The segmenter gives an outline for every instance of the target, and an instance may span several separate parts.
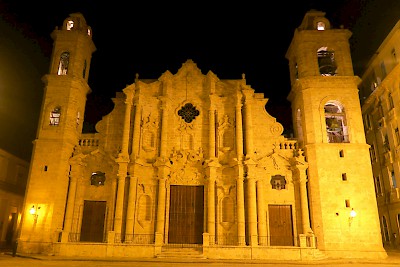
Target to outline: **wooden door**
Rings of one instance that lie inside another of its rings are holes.
[[[170,185],[170,197],[168,243],[183,244],[202,244],[204,209],[203,205],[204,195],[204,186],[186,186]]]
[[[106,211],[106,201],[90,201],[84,200],[84,204],[81,229],[80,242],[103,242],[104,228],[105,217]]]
[[[17,219],[17,213],[11,213],[9,218],[10,218],[7,226],[6,239],[6,244],[7,246],[11,246],[12,244],[14,233],[14,227],[16,223]]]
[[[293,234],[292,213],[292,209],[291,205],[269,205],[268,212],[269,210],[269,218],[270,240],[270,246],[293,246],[294,244]]]

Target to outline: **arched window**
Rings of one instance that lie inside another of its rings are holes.
[[[327,136],[328,143],[345,143],[349,142],[349,140],[346,122],[344,109],[340,103],[336,101],[328,101],[324,107]]]
[[[66,26],[67,30],[72,30],[72,29],[74,26],[74,21],[72,20],[68,20]]]
[[[335,60],[334,53],[334,51],[329,51],[327,47],[320,47],[322,48],[318,49],[317,54],[318,61],[320,73],[323,76],[334,76],[336,75],[337,67]]]
[[[323,21],[319,21],[318,23],[317,21],[317,30],[325,30],[325,23]]]
[[[60,57],[60,60],[57,74],[60,75],[66,75],[68,71],[69,59],[70,55],[69,52],[63,52]]]

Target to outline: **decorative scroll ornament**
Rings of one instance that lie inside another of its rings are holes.
[[[186,103],[178,112],[178,115],[182,117],[182,118],[186,123],[190,123],[199,115],[199,111],[190,103]]]

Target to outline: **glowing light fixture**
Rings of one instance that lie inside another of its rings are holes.
[[[356,211],[354,211],[353,207],[352,210],[350,212],[350,218],[354,218],[357,214]]]
[[[351,226],[353,220],[356,216],[357,215],[356,211],[352,208],[352,209],[349,214],[349,226]]]
[[[40,210],[40,206],[36,205],[38,206],[32,205],[32,206],[29,211],[29,212],[33,217],[35,221],[36,222],[39,215],[38,212]]]

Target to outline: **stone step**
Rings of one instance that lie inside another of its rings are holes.
[[[204,256],[201,248],[188,248],[168,247],[163,247],[162,250],[161,254],[157,255],[157,258],[197,258],[197,259],[201,258],[205,258]]]

